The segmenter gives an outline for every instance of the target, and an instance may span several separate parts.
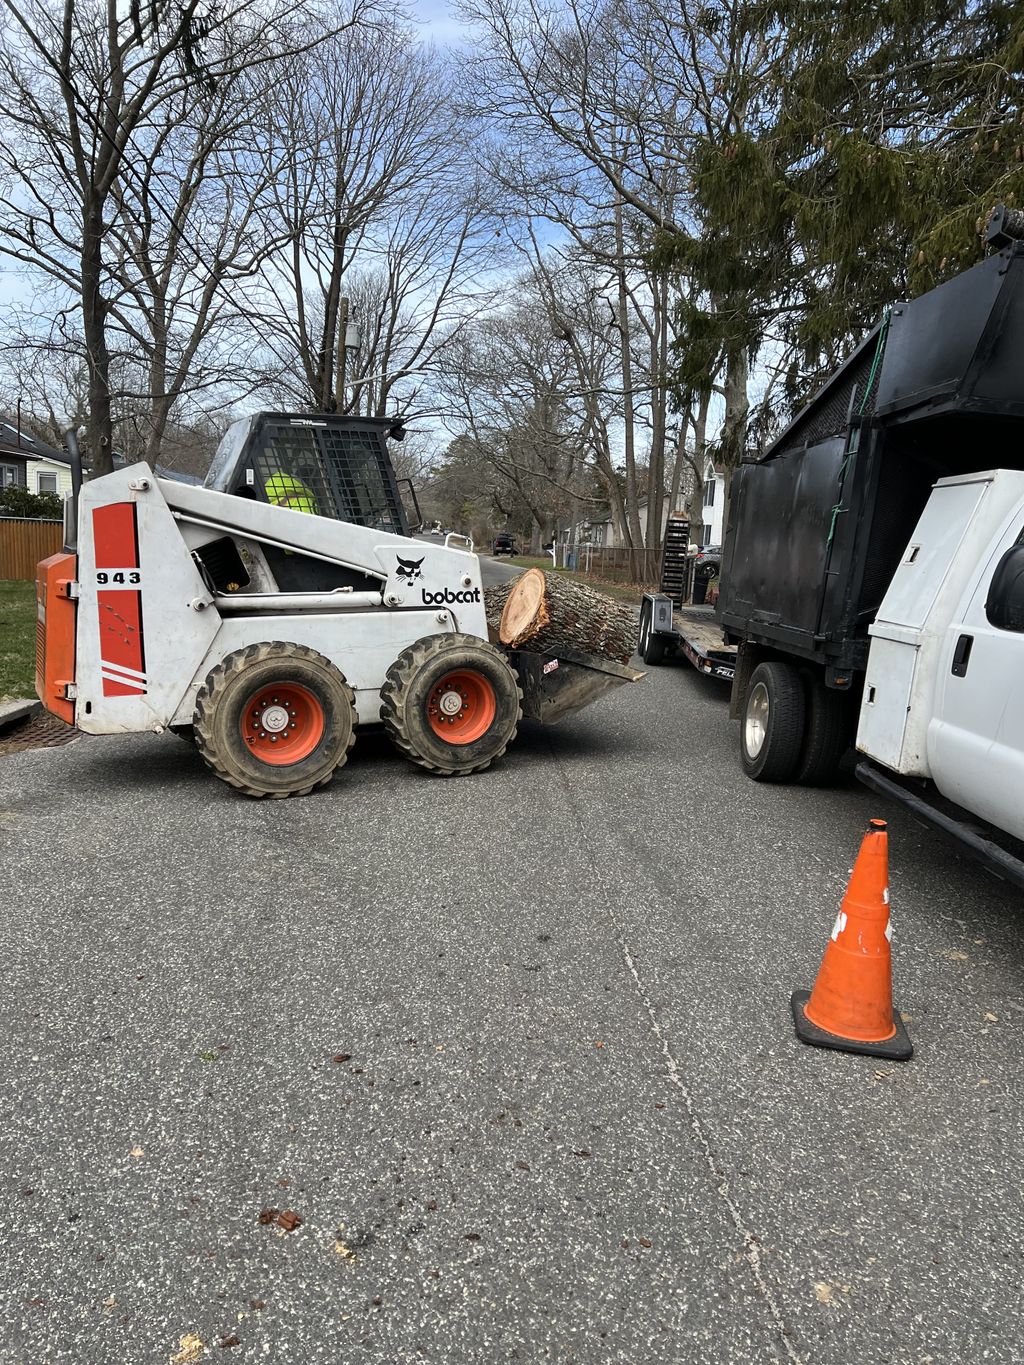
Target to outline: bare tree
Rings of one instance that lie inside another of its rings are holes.
[[[327,32],[350,26],[364,13],[369,0],[351,0],[353,8],[341,14],[303,0],[280,12],[257,0],[234,0],[213,10],[198,0],[149,0],[145,5],[111,0],[0,0],[0,190],[0,251],[49,280],[58,296],[72,299],[79,310],[89,379],[88,444],[97,473],[112,468],[111,319],[123,326],[129,297],[121,267],[139,245],[139,222],[134,229],[123,218],[129,199],[155,207],[158,199],[140,184],[168,126],[167,110],[210,99],[232,87],[244,73],[317,46]],[[177,228],[172,215],[182,202],[174,190],[160,196],[161,212],[173,218],[160,229],[167,247],[174,244]],[[154,359],[159,369],[160,341],[154,341]]]
[[[357,30],[341,34],[289,69],[271,108],[267,137],[288,153],[266,216],[270,232],[287,237],[287,244],[261,270],[268,346],[280,368],[279,386],[292,400],[327,411],[382,410],[401,390],[406,410],[422,410],[420,379],[437,365],[440,339],[449,335],[467,311],[481,306],[485,275],[496,241],[477,180],[470,173],[465,134],[455,119],[449,73],[443,56],[417,43],[407,24],[395,19],[378,25],[371,38]],[[359,346],[352,344],[355,323],[360,333]]]

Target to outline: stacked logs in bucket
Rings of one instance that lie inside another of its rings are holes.
[[[534,568],[528,570],[513,582],[487,589],[485,593],[486,612],[492,638],[509,648],[551,654],[567,651],[598,656],[625,664],[634,653],[637,627],[635,610],[577,582]]]

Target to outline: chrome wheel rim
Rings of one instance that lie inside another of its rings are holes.
[[[766,740],[770,706],[768,692],[764,682],[758,682],[751,691],[748,697],[744,722],[744,740],[746,751],[751,758],[757,758]]]

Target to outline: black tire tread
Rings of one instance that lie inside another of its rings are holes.
[[[500,750],[480,762],[466,766],[442,765],[422,755],[410,740],[406,708],[409,685],[419,670],[446,649],[458,647],[492,647],[478,637],[457,633],[424,637],[402,651],[388,670],[381,691],[381,718],[386,731],[397,749],[410,761],[430,772],[444,777],[463,776],[483,771],[504,754],[516,735],[519,722],[522,718],[522,690],[515,680],[518,708],[515,727]]]
[[[338,671],[329,659],[310,647],[278,641],[256,643],[234,652],[209,672],[197,696],[193,725],[195,744],[207,765],[225,783],[250,798],[275,800],[305,796],[330,782],[338,768],[344,765],[355,742],[354,728],[341,758],[327,775],[308,785],[291,791],[269,792],[258,790],[234,773],[217,750],[212,733],[212,718],[218,700],[229,682],[254,664],[287,651],[288,655]],[[355,693],[339,672],[350,706],[355,709]]]
[[[792,780],[801,756],[804,740],[806,709],[803,682],[797,669],[791,664],[774,660],[760,663],[751,674],[740,722],[740,749],[742,766],[749,777],[760,782],[786,783]],[[764,746],[756,760],[750,760],[744,746],[746,708],[750,694],[758,682],[764,682],[769,694],[769,727]]]
[[[794,777],[796,783],[807,786],[824,786],[835,782],[840,764],[852,742],[852,708],[849,694],[826,688],[823,679],[808,670],[804,674],[807,699],[807,714],[803,749]]]

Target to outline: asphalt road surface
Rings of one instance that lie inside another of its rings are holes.
[[[378,734],[361,737],[347,767],[323,793],[283,804],[246,802],[209,776],[196,752],[172,736],[90,739],[0,760],[3,922],[2,1325],[0,1359],[10,1363],[154,1362],[222,1359],[346,1365],[422,1362],[714,1363],[1021,1362],[1023,925],[1021,900],[900,813],[855,787],[829,792],[759,787],[740,776],[720,686],[680,667],[660,669],[550,732],[527,725],[501,765],[472,779],[437,780],[404,763]],[[788,996],[812,983],[866,818],[891,817],[896,994],[918,1051],[906,1066],[805,1048],[794,1039]],[[303,1221],[291,1231],[258,1219],[265,1209],[292,1210]]]

